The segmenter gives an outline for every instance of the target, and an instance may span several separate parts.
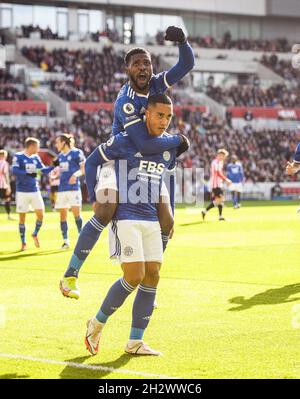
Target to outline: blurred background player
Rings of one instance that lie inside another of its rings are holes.
[[[223,208],[224,204],[224,200],[223,185],[224,182],[229,185],[231,184],[231,180],[224,175],[223,170],[224,161],[228,156],[228,151],[224,149],[219,149],[217,152],[216,158],[212,161],[211,166],[210,174],[211,196],[211,201],[205,210],[202,211],[202,218],[204,222],[206,214],[209,210],[215,207],[218,207],[219,215],[219,221],[225,221],[225,219],[222,215]]]
[[[292,162],[287,162],[286,169],[285,168],[287,175],[291,176],[297,173],[300,169],[300,143],[298,143],[294,156],[294,158]],[[300,213],[300,206],[297,211],[297,213]]]
[[[68,229],[67,216],[69,208],[72,211],[79,234],[82,227],[81,209],[82,203],[82,197],[80,183],[80,177],[84,175],[84,169],[85,157],[82,151],[74,146],[74,137],[69,134],[63,134],[56,137],[55,144],[56,148],[59,154],[54,164],[60,167],[60,180],[58,188],[57,199],[55,207],[60,213],[60,225],[63,238],[63,242],[62,249],[68,249],[70,245],[68,237]]]
[[[132,323],[130,335],[125,351],[130,354],[139,355],[153,355],[157,356],[161,354],[144,343],[143,336],[151,318],[163,255],[163,248],[161,238],[161,230],[158,218],[157,204],[159,200],[164,175],[168,169],[174,169],[176,157],[181,153],[179,148],[154,155],[144,155],[137,157],[137,149],[127,136],[121,133],[115,136],[109,145],[103,144],[93,152],[86,162],[86,176],[90,198],[94,201],[97,168],[109,159],[118,159],[127,160],[126,166],[120,165],[116,161],[116,169],[117,175],[122,174],[122,180],[118,186],[120,199],[113,223],[117,252],[124,275],[112,285],[95,317],[88,321],[85,343],[88,350],[94,355],[98,352],[99,342],[103,329],[108,319],[118,308],[122,306],[128,296],[138,287],[132,310]],[[150,135],[159,137],[165,134],[171,120],[173,113],[172,103],[169,97],[163,94],[151,96],[146,111],[146,124]],[[138,196],[133,198],[127,193],[138,184],[139,192]],[[122,186],[123,179],[128,181]],[[187,150],[188,144],[183,151]],[[133,171],[137,171],[134,176]]]
[[[50,193],[50,198],[52,209],[52,211],[55,211],[55,205],[57,198],[57,194],[60,181],[60,177],[59,179],[60,173],[60,168],[57,166],[51,171],[49,175]]]
[[[11,216],[11,210],[10,206],[11,196],[11,190],[9,172],[9,164],[7,161],[7,151],[3,150],[0,150],[0,199],[4,200],[4,206],[7,214],[8,220],[14,220]]]
[[[114,106],[114,115],[112,133],[115,135],[125,130],[135,145],[138,151],[144,154],[155,154],[178,147],[185,139],[180,135],[161,137],[150,137],[143,120],[144,113],[147,106],[149,96],[166,92],[170,87],[181,80],[194,67],[194,56],[193,51],[187,40],[186,36],[181,28],[171,26],[166,31],[165,40],[178,43],[179,49],[179,61],[170,70],[154,75],[150,52],[142,48],[134,48],[128,51],[125,56],[126,72],[128,76],[128,82],[121,88]],[[114,162],[108,162],[101,168],[99,182],[96,188],[97,193],[94,206],[95,214],[84,226],[78,240],[68,269],[75,268],[78,272],[106,226],[111,220],[117,208],[117,187]],[[170,204],[174,199],[168,198],[169,194],[164,186],[161,195],[169,199],[160,202],[158,205],[159,219],[162,231],[163,248],[166,248],[170,233],[173,227],[174,221]],[[67,269],[65,278],[71,277]]]
[[[233,208],[236,209],[240,208],[241,204],[240,205],[240,200],[241,194],[243,190],[243,185],[245,178],[243,168],[240,162],[238,162],[238,158],[235,154],[231,158],[232,162],[228,164],[226,169],[227,177],[230,181],[231,179],[232,184],[230,184],[229,189],[231,192],[232,196]]]
[[[45,206],[40,190],[37,175],[38,170],[40,170],[44,173],[50,173],[54,166],[45,167],[38,155],[40,144],[39,140],[33,137],[28,137],[25,141],[25,147],[24,151],[16,153],[13,158],[12,171],[16,178],[16,210],[19,215],[19,231],[22,244],[21,250],[26,250],[26,233],[25,224],[26,214],[32,207],[35,212],[36,218],[35,231],[31,234],[36,247],[39,248],[40,244],[38,238],[38,234],[43,222]]]

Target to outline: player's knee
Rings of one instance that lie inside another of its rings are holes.
[[[106,225],[107,224],[111,221],[117,208],[117,204],[115,203],[99,203],[97,202],[95,206],[95,214],[97,218],[101,220],[102,223]]]
[[[145,276],[145,273],[141,270],[142,271],[138,272],[134,275],[129,276],[125,276],[125,280],[133,287],[137,287],[143,280]]]
[[[156,287],[158,285],[160,277],[160,273],[159,268],[155,269],[152,270],[148,271],[147,272],[145,278],[147,281],[148,285],[152,287]]]

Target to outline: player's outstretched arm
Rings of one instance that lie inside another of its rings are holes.
[[[128,135],[130,139],[135,145],[139,152],[145,155],[150,154],[156,154],[161,153],[165,151],[173,149],[177,147],[181,144],[182,140],[180,136],[181,135],[177,135],[165,137],[161,137],[157,138],[149,135],[147,128],[144,122],[140,119],[133,124],[128,124],[124,126],[125,130]]]
[[[41,172],[44,174],[48,174],[55,168],[52,164],[51,166],[44,166],[41,168]]]
[[[170,69],[166,74],[166,80],[169,86],[171,86],[178,82],[193,69],[195,61],[194,53],[189,43],[187,42],[186,37],[182,29],[174,26],[169,26],[166,32],[165,39],[174,42],[178,42],[179,46],[179,58],[177,64]]]
[[[134,144],[138,151],[145,155],[150,154],[157,154],[169,150],[171,150],[178,147],[182,141],[180,135],[161,137],[153,137],[149,135],[146,125],[141,119],[138,112],[135,108],[134,104],[130,98],[126,97],[125,99],[119,99],[115,104],[115,113],[117,117],[121,122],[130,139]]]

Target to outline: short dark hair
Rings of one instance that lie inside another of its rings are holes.
[[[127,67],[130,62],[131,57],[137,54],[144,54],[148,55],[151,60],[151,56],[148,50],[145,49],[140,47],[136,47],[131,49],[125,54],[124,61]]]
[[[28,137],[27,139],[26,137],[25,144],[25,148],[27,148],[31,145],[34,144],[38,144],[40,143],[39,139],[38,139],[34,137]]]
[[[154,95],[153,95],[148,98],[148,102],[147,107],[151,105],[155,105],[158,103],[170,105],[172,105],[172,101],[170,97],[165,94],[156,94]]]

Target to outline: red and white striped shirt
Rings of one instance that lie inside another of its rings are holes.
[[[223,186],[223,181],[227,180],[226,179],[226,177],[223,173],[223,161],[219,160],[217,158],[213,160],[211,164],[211,173],[210,178],[211,184],[211,188],[222,188]]]
[[[9,165],[7,161],[5,160],[0,160],[0,189],[6,189],[9,187],[9,183],[7,180],[7,176],[9,172]]]

